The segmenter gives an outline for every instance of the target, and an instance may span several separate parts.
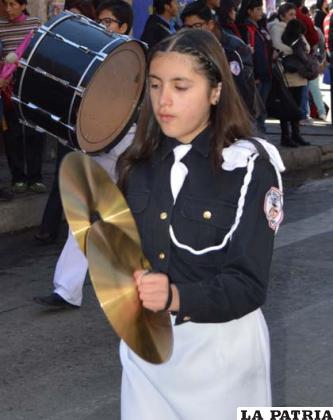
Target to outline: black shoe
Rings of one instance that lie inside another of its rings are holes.
[[[298,137],[295,139],[294,139],[298,145],[303,146],[310,146],[311,144],[310,142],[306,141],[300,136]]]
[[[297,143],[292,139],[290,137],[282,136],[281,139],[281,146],[294,148],[298,147]]]
[[[51,234],[46,232],[38,232],[34,237],[36,241],[37,241],[41,244],[46,245],[51,244],[55,242],[57,237],[55,234]]]
[[[81,307],[70,303],[65,300],[59,295],[56,293],[52,293],[51,295],[45,296],[38,296],[33,298],[34,302],[39,304],[42,305],[54,308],[61,309],[78,309]]]

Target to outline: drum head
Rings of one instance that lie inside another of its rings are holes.
[[[145,79],[145,55],[143,47],[139,42],[133,40],[122,44],[111,52],[93,76],[86,89],[78,112],[76,128],[78,141],[81,149],[91,153],[108,149],[112,143],[116,143],[129,127],[142,95]]]

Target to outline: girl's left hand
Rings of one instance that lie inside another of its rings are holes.
[[[137,285],[140,299],[141,299],[142,303],[145,308],[155,312],[160,311],[165,309],[169,295],[169,280],[166,274],[160,273],[149,273],[145,270],[136,270],[133,275]],[[172,284],[173,294],[175,293],[173,284]],[[174,305],[170,304],[170,309]],[[175,297],[173,296],[173,302]]]

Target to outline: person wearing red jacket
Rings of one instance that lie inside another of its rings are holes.
[[[306,31],[305,36],[312,50],[312,48],[319,42],[319,38],[318,33],[311,18],[307,15],[303,13],[301,9],[303,5],[303,1],[301,0],[288,0],[292,3],[295,4],[296,8],[296,18],[301,21],[302,21],[306,28]]]
[[[312,52],[314,47],[319,41],[319,36],[317,31],[311,18],[302,11],[304,0],[287,0],[296,5],[296,18],[303,23],[306,28],[305,37],[310,46]],[[307,84],[303,90],[301,103],[302,119],[301,124],[306,122],[310,120],[308,116],[308,95],[309,89]]]
[[[323,22],[323,27],[324,31],[325,41],[326,50],[328,51],[329,55],[332,55],[333,51],[333,9],[331,9],[329,13],[326,16]]]

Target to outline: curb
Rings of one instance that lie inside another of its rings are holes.
[[[7,233],[21,230],[32,227],[38,226],[41,222],[48,195],[49,194],[44,194],[38,195],[29,193],[22,197],[15,197],[12,201],[0,203],[0,233]]]
[[[25,193],[24,195],[16,197],[11,202],[0,202],[0,233],[7,233],[22,230],[27,228],[36,227],[40,225],[48,196],[48,194],[39,194]],[[319,167],[323,165],[333,164],[333,143],[328,145],[310,146],[306,146],[293,149],[287,148],[279,148],[281,156],[286,167],[286,173],[306,169],[313,167]]]
[[[293,149],[287,149],[283,148],[279,150],[284,163],[286,167],[286,172],[299,170],[304,169],[315,166],[320,166],[329,162],[333,162],[333,144],[327,144],[329,145],[309,146],[305,146]]]

